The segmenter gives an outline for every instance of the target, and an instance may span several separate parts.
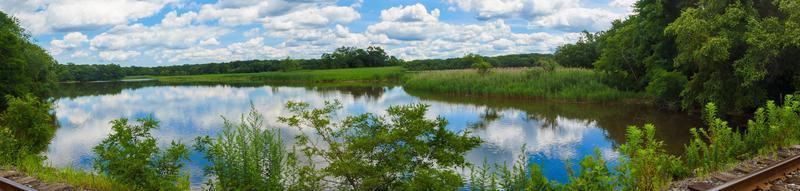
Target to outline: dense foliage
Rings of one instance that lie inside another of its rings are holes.
[[[17,98],[7,95],[8,105],[7,109],[0,114],[0,164],[12,164],[29,155],[37,155],[46,150],[55,133],[56,127],[54,118],[49,112],[52,108],[52,104],[46,101],[42,101],[29,94],[19,98]]]
[[[45,50],[31,42],[28,35],[24,29],[19,26],[17,20],[0,11],[0,112],[6,107],[6,95],[17,97],[23,96],[30,93],[36,96],[45,96],[47,92],[54,84],[55,75],[53,69],[57,63]]]
[[[310,109],[308,104],[291,102],[286,107],[295,114],[288,117],[282,117],[278,120],[294,127],[310,130],[316,139],[306,134],[298,136],[296,140],[301,149],[324,161],[327,166],[322,168],[320,174],[337,181],[334,186],[339,189],[354,190],[455,190],[463,185],[463,181],[454,168],[468,165],[463,156],[466,152],[478,146],[482,142],[479,138],[469,136],[468,132],[458,134],[446,129],[447,122],[444,118],[429,119],[425,117],[427,105],[420,105],[393,106],[388,109],[386,117],[367,113],[354,116],[349,116],[339,122],[332,121],[332,117],[342,106],[337,102],[327,102],[324,108]]]
[[[72,63],[69,63],[65,65],[57,65],[57,74],[58,80],[63,82],[70,81],[78,81],[82,82],[91,81],[98,81],[117,80],[121,79],[126,76],[125,72],[121,66],[114,64],[107,64],[85,65],[76,65]]]
[[[436,59],[428,59],[408,61],[404,62],[403,66],[409,70],[434,70],[457,69],[465,69],[470,68],[475,62],[471,58],[465,57],[460,58]],[[549,55],[541,54],[517,54],[513,55],[508,55],[489,57],[483,57],[484,61],[488,62],[494,67],[529,67],[538,66],[538,59],[544,57],[549,57]]]
[[[596,69],[603,72],[607,83],[623,90],[644,91],[656,101],[667,106],[681,106],[686,109],[694,109],[707,102],[714,102],[724,111],[740,113],[764,104],[767,99],[780,99],[781,95],[792,93],[798,90],[798,55],[793,53],[800,51],[800,6],[792,0],[675,1],[640,0],[635,5],[635,14],[623,21],[615,21],[609,30],[595,34],[586,33],[578,43],[560,47],[554,56],[561,64],[567,66],[586,67],[585,63],[592,62]]]
[[[188,175],[182,172],[183,162],[188,159],[188,150],[184,144],[172,142],[170,146],[163,150],[159,149],[155,138],[151,135],[150,130],[158,128],[158,121],[150,117],[137,119],[138,125],[129,125],[127,119],[123,118],[111,121],[113,132],[98,145],[93,150],[96,156],[93,164],[95,169],[103,174],[127,184],[134,185],[139,189],[148,190],[188,190]]]
[[[397,58],[393,56],[388,56],[382,48],[370,46],[366,50],[353,47],[343,47],[337,48],[333,53],[326,53],[321,56],[321,66],[309,66],[309,69],[315,69],[322,68],[326,69],[341,68],[379,67],[395,65],[399,65],[401,61]]]
[[[583,31],[582,35],[575,44],[566,44],[558,47],[554,53],[553,56],[556,62],[565,67],[569,67],[592,68],[595,61],[599,58],[600,54],[599,39],[597,38],[603,34],[601,33],[594,34],[586,31]]]

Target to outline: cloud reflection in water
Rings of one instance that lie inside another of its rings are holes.
[[[447,128],[457,131],[469,130],[486,141],[484,145],[468,153],[468,160],[478,165],[485,159],[494,162],[513,164],[523,144],[531,162],[543,164],[545,173],[548,177],[561,181],[566,181],[565,160],[577,161],[585,155],[592,153],[596,146],[608,156],[616,156],[613,150],[613,140],[609,139],[606,131],[590,120],[574,119],[558,116],[554,120],[536,117],[523,111],[512,109],[497,110],[489,117],[484,113],[491,108],[484,106],[427,100],[411,96],[398,86],[367,90],[353,89],[286,87],[238,87],[218,85],[213,86],[153,86],[134,89],[126,89],[113,94],[66,97],[58,99],[55,111],[61,127],[57,131],[47,154],[50,162],[57,166],[73,165],[84,168],[91,168],[91,148],[96,145],[111,132],[109,120],[124,117],[132,119],[152,114],[160,121],[161,127],[152,133],[164,146],[173,140],[191,144],[195,136],[212,135],[222,128],[222,117],[236,120],[249,110],[251,102],[265,117],[265,126],[281,128],[285,140],[291,140],[298,131],[277,122],[277,117],[289,114],[283,107],[287,101],[302,101],[318,107],[328,100],[339,100],[343,105],[342,115],[357,114],[369,112],[383,115],[389,106],[421,102],[430,105],[428,117],[442,116],[451,122]],[[192,153],[188,169],[192,172],[192,184],[201,184],[203,180],[202,166],[206,163],[198,153]]]

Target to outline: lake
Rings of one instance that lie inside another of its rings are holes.
[[[285,86],[275,85],[221,85],[207,84],[167,85],[152,81],[120,82],[62,84],[54,95],[56,102],[55,114],[60,125],[47,153],[48,161],[59,167],[71,166],[81,168],[91,168],[92,154],[91,149],[111,132],[110,121],[119,118],[133,119],[151,115],[160,121],[160,128],[152,132],[162,146],[174,140],[192,145],[194,137],[215,134],[222,129],[222,117],[237,121],[241,115],[249,111],[251,104],[264,115],[266,127],[281,129],[287,144],[292,144],[291,140],[299,131],[277,122],[277,117],[289,115],[288,111],[283,107],[287,101],[303,101],[319,108],[325,101],[339,100],[343,107],[338,116],[366,113],[384,114],[388,106],[421,103],[429,105],[428,117],[441,116],[449,121],[448,129],[455,131],[469,131],[485,140],[484,144],[468,153],[466,157],[471,163],[480,164],[486,159],[489,163],[513,163],[519,154],[527,154],[530,163],[541,164],[546,177],[562,182],[567,181],[566,160],[575,164],[585,156],[593,154],[596,148],[613,165],[619,155],[615,148],[624,141],[627,126],[651,123],[657,127],[657,137],[665,141],[668,151],[678,154],[689,140],[689,128],[702,126],[697,117],[678,112],[663,111],[642,105],[631,104],[572,103],[530,99],[492,98],[449,95],[407,91],[400,86],[386,85],[343,87]],[[192,185],[196,186],[205,182],[202,167],[207,163],[199,153],[192,152],[187,169],[191,174]]]

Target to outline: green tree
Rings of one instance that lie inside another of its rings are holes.
[[[281,61],[280,66],[280,71],[285,72],[299,70],[301,66],[298,60],[292,59],[290,57],[286,57],[285,59]]]
[[[491,63],[486,62],[484,58],[481,56],[477,54],[468,54],[461,58],[463,61],[471,63],[470,67],[477,70],[479,74],[484,75],[489,73],[492,67]]]
[[[6,164],[15,162],[27,155],[36,155],[46,150],[55,133],[56,127],[54,117],[49,113],[53,106],[49,101],[42,101],[29,94],[18,98],[7,95],[8,107],[4,112],[0,113],[0,137],[0,155],[0,164]]]
[[[574,44],[566,44],[558,47],[553,55],[556,62],[563,66],[568,67],[591,68],[593,67],[593,63],[599,58],[600,54],[599,42],[597,37],[603,35],[600,33],[594,34],[587,31],[582,31],[583,36]]]
[[[799,67],[797,63],[800,57],[796,52],[800,51],[800,43],[796,40],[800,25],[798,25],[798,6],[796,1],[790,0],[764,1],[742,0],[734,1],[700,1],[697,8],[687,8],[676,21],[666,27],[666,33],[675,37],[678,51],[674,59],[676,66],[687,66],[695,70],[682,94],[684,107],[690,107],[709,102],[714,102],[724,111],[741,112],[763,104],[768,98],[779,99],[781,95],[793,92],[798,89],[796,81]]]
[[[7,94],[16,97],[20,97],[30,93],[40,97],[46,96],[48,90],[54,85],[55,77],[54,69],[55,65],[55,60],[47,54],[45,50],[30,42],[29,36],[24,29],[19,26],[17,20],[0,11],[0,85],[0,97],[5,98]],[[0,98],[0,111],[6,107],[6,100]]]
[[[464,153],[478,146],[482,142],[479,138],[469,136],[468,132],[458,134],[446,129],[447,122],[444,118],[426,119],[427,106],[422,104],[402,106],[393,106],[387,109],[387,116],[379,116],[370,113],[347,117],[338,123],[330,119],[341,106],[338,102],[326,102],[325,107],[311,110],[308,104],[291,102],[286,105],[295,115],[288,117],[282,117],[278,120],[299,129],[310,129],[317,138],[313,139],[305,134],[298,136],[297,140],[302,149],[325,161],[329,165],[321,169],[323,174],[337,181],[334,186],[341,189],[364,190],[455,190],[463,185],[463,180],[452,168],[465,166]]]
[[[129,125],[127,119],[123,118],[112,121],[113,132],[98,145],[93,148],[96,157],[93,164],[95,169],[101,173],[127,184],[134,185],[139,189],[148,190],[188,190],[188,175],[182,172],[183,162],[188,159],[188,150],[184,144],[172,142],[170,146],[164,150],[158,148],[156,139],[150,134],[150,130],[158,128],[158,121],[150,117],[137,119],[138,125]]]

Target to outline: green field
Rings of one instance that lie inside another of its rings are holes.
[[[621,91],[603,84],[599,75],[592,70],[584,69],[574,69],[566,68],[548,72],[540,68],[527,69],[523,68],[495,69],[490,73],[482,75],[474,70],[460,70],[426,71],[408,75],[403,85],[406,89],[412,90],[454,94],[459,94],[487,96],[528,97],[556,99],[575,101],[613,101],[637,98],[640,96],[635,93]]]
[[[287,72],[238,73],[234,74],[215,74],[199,75],[177,76],[149,76],[149,77],[165,83],[256,83],[275,82],[298,83],[340,82],[377,82],[396,81],[400,80],[405,72],[405,69],[401,67],[376,67],[372,68],[361,68],[341,69],[319,70],[303,70]],[[128,79],[138,78],[143,78],[143,76],[133,76]]]

